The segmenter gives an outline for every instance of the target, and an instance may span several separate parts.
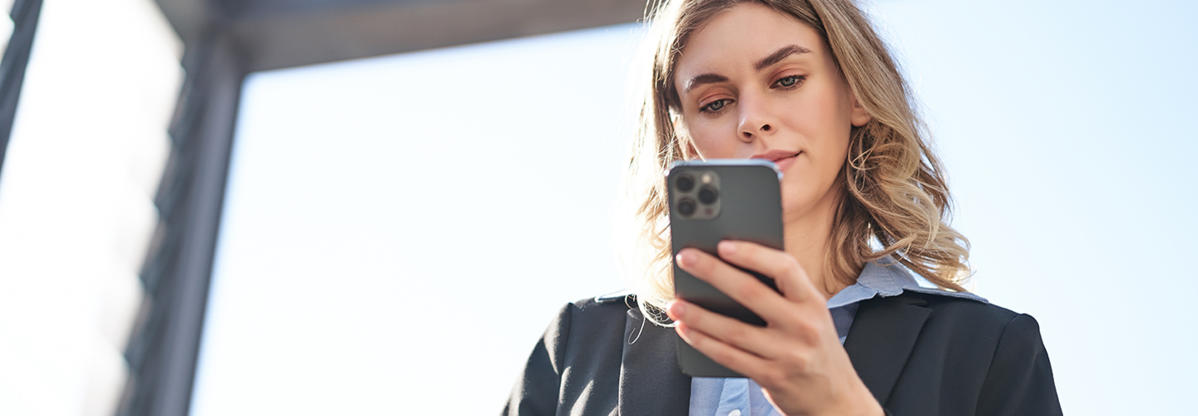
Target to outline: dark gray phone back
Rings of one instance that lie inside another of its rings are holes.
[[[784,248],[779,177],[779,173],[773,163],[767,161],[739,159],[677,162],[671,168],[666,177],[669,197],[672,251],[675,256],[683,248],[694,247],[716,256],[717,243],[725,239],[750,241],[780,250]],[[705,282],[680,269],[675,262],[673,270],[676,296],[705,308],[752,324],[764,326],[765,322],[755,314]],[[683,341],[678,339],[678,357],[681,369],[685,374],[698,377],[744,377],[739,374],[713,361]],[[741,268],[776,290],[772,278]],[[713,200],[711,192],[704,193],[704,188],[715,191]],[[688,188],[687,177],[691,180]]]

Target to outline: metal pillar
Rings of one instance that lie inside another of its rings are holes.
[[[243,65],[244,59],[232,37],[219,31],[208,38],[187,47],[183,61],[186,76],[170,127],[172,148],[155,200],[160,217],[141,276],[147,296],[134,334],[128,343],[126,354],[131,374],[118,411],[118,415],[184,415],[188,413],[206,306],[213,258],[221,215],[234,126],[244,76]]]
[[[40,15],[42,0],[15,0],[10,15],[13,22],[13,31],[0,63],[0,173],[2,173],[7,148],[24,79]]]

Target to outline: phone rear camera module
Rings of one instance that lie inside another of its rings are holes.
[[[718,197],[718,193],[714,187],[709,186],[705,186],[698,192],[698,198],[701,203],[706,204],[711,204],[715,202]]]
[[[688,175],[683,175],[679,176],[675,183],[678,190],[682,192],[690,192],[694,188],[695,182],[694,178]]]
[[[685,198],[679,201],[678,207],[679,213],[685,216],[690,216],[694,214],[696,210],[697,206],[694,200],[689,198]]]

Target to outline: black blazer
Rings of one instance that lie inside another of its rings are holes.
[[[844,345],[857,373],[889,415],[1061,415],[1050,363],[1035,319],[983,302],[904,291],[901,295],[862,300]],[[673,330],[645,321],[631,296],[587,299],[565,305],[534,348],[503,412],[507,415],[687,415],[692,378],[679,372],[674,344],[681,341]]]

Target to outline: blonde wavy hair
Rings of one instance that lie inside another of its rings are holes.
[[[923,137],[927,134],[916,113],[910,91],[894,60],[860,9],[849,0],[651,0],[645,11],[650,24],[639,73],[634,72],[634,88],[639,88],[638,125],[624,187],[630,210],[634,211],[632,257],[624,257],[636,282],[637,304],[657,324],[667,325],[661,312],[674,297],[667,197],[663,173],[672,162],[682,158],[686,135],[674,127],[682,111],[674,83],[675,67],[689,36],[713,16],[743,1],[754,1],[796,18],[817,31],[824,39],[849,86],[872,119],[864,126],[852,128],[848,154],[838,180],[844,191],[834,219],[826,275],[846,284],[853,284],[865,263],[889,256],[943,289],[959,291],[968,275],[969,240],[949,226],[950,199],[942,167]]]

